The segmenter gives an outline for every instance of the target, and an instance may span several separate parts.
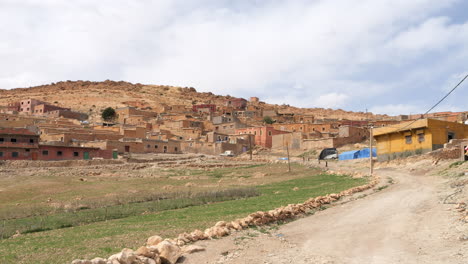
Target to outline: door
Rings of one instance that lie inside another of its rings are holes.
[[[118,152],[117,151],[113,151],[113,159],[117,159],[118,157]]]
[[[130,152],[130,146],[125,146],[125,152]]]
[[[89,156],[89,152],[84,152],[84,160],[88,160],[91,158]]]
[[[38,160],[38,153],[36,152],[32,152],[32,160]]]

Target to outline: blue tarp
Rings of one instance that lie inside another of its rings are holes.
[[[369,148],[364,148],[366,149],[356,150],[350,151],[339,154],[339,160],[348,160],[355,159],[368,158],[370,157],[370,153]],[[375,157],[377,156],[376,149],[377,148],[374,148],[372,149],[373,157]]]

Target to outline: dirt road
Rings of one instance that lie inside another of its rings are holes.
[[[381,191],[357,200],[333,207],[282,226],[277,230],[266,232],[245,231],[219,240],[198,242],[198,244],[207,247],[207,251],[189,255],[183,263],[332,263],[468,263],[468,241],[463,242],[458,239],[461,231],[453,211],[447,210],[452,207],[444,204],[440,201],[450,192],[443,178],[436,176],[412,175],[406,172],[400,172],[393,169],[381,169],[377,171],[383,179],[390,176],[396,183]]]

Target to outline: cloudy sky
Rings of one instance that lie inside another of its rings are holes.
[[[257,96],[270,103],[287,104],[304,107],[322,107],[361,111],[368,109],[376,113],[401,114],[423,112],[439,99],[468,73],[468,1],[460,0],[206,0],[73,0],[0,0],[0,88],[6,89],[31,86],[66,80],[121,80],[151,84],[163,84],[194,87],[198,90],[243,97]],[[435,111],[468,110],[468,80]]]

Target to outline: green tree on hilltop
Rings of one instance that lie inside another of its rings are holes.
[[[116,117],[117,115],[115,109],[111,107],[106,107],[102,112],[101,116],[103,120],[108,121],[113,121]]]

